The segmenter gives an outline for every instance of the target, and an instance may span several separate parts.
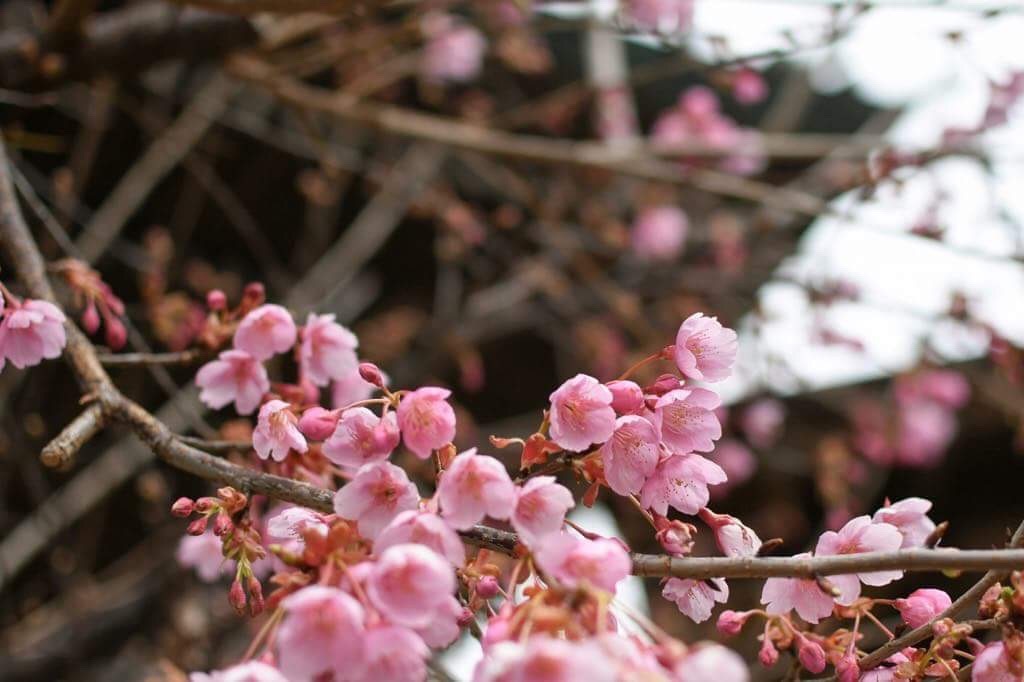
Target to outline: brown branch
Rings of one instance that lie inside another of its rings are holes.
[[[158,365],[188,365],[205,360],[213,355],[208,351],[203,349],[191,349],[185,351],[175,352],[153,353],[138,352],[130,353],[96,353],[99,360],[105,367],[124,367]]]
[[[106,420],[102,409],[99,405],[93,404],[72,421],[53,439],[43,448],[40,454],[40,459],[45,466],[53,468],[61,467],[69,462],[85,444],[104,428]]]
[[[247,451],[252,449],[252,443],[247,441],[209,440],[187,436],[177,435],[177,439],[183,443],[208,453],[221,453],[235,451]]]
[[[260,36],[247,19],[195,9],[178,9],[161,2],[149,2],[98,15],[87,27],[80,40],[64,46],[54,35],[12,30],[0,33],[0,87],[13,90],[38,90],[51,89],[68,82],[89,79],[101,74],[124,75],[137,74],[158,63],[176,58],[214,59],[237,49],[255,44]]]

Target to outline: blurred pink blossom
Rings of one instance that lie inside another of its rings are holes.
[[[641,258],[654,261],[672,261],[682,253],[688,230],[688,220],[686,214],[680,209],[674,206],[658,206],[645,209],[638,214],[632,225],[631,234],[633,251]]]

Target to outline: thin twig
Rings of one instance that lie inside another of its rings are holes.
[[[95,404],[90,406],[71,422],[53,439],[41,450],[40,458],[44,465],[53,468],[58,468],[70,462],[77,452],[105,426],[105,418],[101,407]]]
[[[187,436],[177,435],[177,439],[186,444],[206,452],[215,453],[221,453],[233,451],[247,451],[252,449],[252,443],[248,441],[209,440]]]
[[[190,365],[208,359],[211,355],[210,351],[203,349],[191,349],[186,351],[154,353],[139,352],[129,353],[97,353],[98,360],[106,367],[123,367],[157,365]]]

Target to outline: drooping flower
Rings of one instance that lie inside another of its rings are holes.
[[[613,396],[610,390],[593,377],[581,373],[565,382],[550,395],[551,408],[549,414],[551,440],[566,450],[581,452],[594,443],[602,443],[610,438],[615,428],[615,413],[611,405]]]
[[[333,314],[318,315],[310,313],[301,334],[300,361],[303,375],[317,386],[326,386],[330,381],[341,379],[358,366],[358,360],[355,352],[358,345],[358,339],[351,331],[336,322]]]
[[[642,259],[654,261],[672,261],[681,254],[686,241],[688,226],[687,215],[676,206],[657,206],[645,209],[634,220],[631,231],[631,240],[633,251]]]
[[[283,461],[291,450],[303,453],[309,449],[304,436],[298,428],[298,419],[292,411],[289,403],[281,400],[270,400],[261,407],[256,426],[253,432],[253,446],[258,456],[262,459],[272,458],[276,461]]]
[[[713,382],[723,380],[729,376],[736,356],[738,342],[736,332],[720,324],[716,317],[706,317],[701,313],[694,313],[683,322],[678,331],[673,352],[675,362],[680,371],[686,376],[696,380]]]
[[[482,67],[484,53],[488,44],[483,34],[474,27],[456,21],[453,17],[446,15],[434,15],[427,18],[424,25],[428,38],[420,63],[424,76],[435,81],[459,83],[471,81],[478,75]]]
[[[977,656],[972,667],[972,682],[1019,682],[1024,676],[1024,661],[1011,657],[1009,650],[1001,640],[990,644],[983,649]]]
[[[405,627],[390,625],[383,625],[369,629],[365,636],[365,666],[360,679],[369,682],[420,682],[427,678],[426,660],[430,657],[430,650],[427,645],[417,633]]]
[[[706,508],[699,511],[700,518],[712,528],[717,544],[726,557],[755,557],[763,544],[755,531],[748,527],[735,517],[727,514],[717,514]]]
[[[346,410],[342,415],[333,434],[324,443],[322,449],[324,455],[337,464],[344,466],[357,467],[367,464],[385,460],[398,445],[401,437],[395,412],[389,412],[381,418],[365,407],[357,407]]]
[[[719,396],[711,391],[699,388],[673,390],[660,397],[655,404],[655,413],[660,423],[662,440],[666,446],[674,452],[680,454],[695,452],[708,452],[714,449],[714,441],[720,438],[722,434],[721,426],[714,411],[721,403]]]
[[[671,455],[661,462],[641,490],[640,499],[643,506],[665,517],[670,506],[686,514],[695,514],[709,502],[708,486],[726,482],[726,476],[718,465],[699,455],[689,454],[687,455]]]
[[[189,677],[189,682],[290,682],[278,669],[260,661],[250,660],[220,671],[213,671],[209,673],[192,673]]]
[[[200,400],[211,408],[219,409],[234,401],[236,411],[243,416],[253,412],[259,404],[264,394],[270,390],[270,383],[266,370],[258,360],[245,351],[239,350],[229,350],[220,353],[217,360],[210,361],[200,368],[195,380],[200,389]]]
[[[400,513],[417,507],[420,498],[415,486],[409,479],[404,470],[388,462],[379,462],[362,466],[352,480],[336,492],[333,503],[335,511],[340,517],[357,521],[359,531],[363,536],[372,539]]]
[[[816,556],[828,556],[880,551],[893,551],[899,549],[903,541],[903,536],[896,527],[887,523],[873,523],[870,517],[864,515],[850,520],[838,531],[827,531],[820,536],[815,551]],[[879,571],[863,573],[830,576],[828,580],[838,587],[842,595],[836,599],[842,604],[849,604],[860,595],[860,583],[875,586],[882,586],[902,577],[902,571]]]
[[[282,599],[285,616],[278,630],[276,638],[280,670],[290,680],[310,680],[326,674],[345,678],[356,676],[364,664],[364,610],[358,601],[340,589],[312,584]]]
[[[449,560],[454,566],[461,567],[465,558],[465,548],[457,533],[440,517],[433,512],[420,510],[409,510],[399,513],[377,536],[373,544],[375,554],[380,554],[390,547],[398,544],[415,543],[424,545]]]
[[[503,464],[493,457],[478,455],[474,447],[455,457],[441,476],[437,489],[437,496],[443,518],[455,528],[461,530],[470,528],[486,516],[497,519],[507,519],[513,513],[517,492]]]
[[[629,555],[621,543],[611,539],[603,538],[592,540],[564,534],[547,538],[536,552],[535,557],[541,569],[568,587],[576,587],[584,583],[613,593],[617,584],[630,573],[632,565]]]
[[[284,352],[294,346],[297,336],[297,328],[289,312],[281,306],[274,304],[264,304],[249,312],[239,324],[234,336],[234,344],[235,348],[245,351],[260,361],[266,360],[278,353]]]
[[[435,612],[444,610],[456,586],[455,574],[448,561],[424,545],[409,543],[396,545],[385,550],[371,568],[366,583],[367,594],[375,607],[393,623],[412,628],[420,628],[428,625],[435,619]]]
[[[446,400],[452,394],[449,390],[436,387],[422,387],[403,397],[397,409],[397,417],[403,440],[407,448],[422,460],[429,457],[432,451],[445,445],[454,439],[456,431],[456,418],[453,408]]]
[[[657,428],[648,420],[639,416],[627,415],[616,419],[616,428],[610,439],[602,446],[600,452],[604,467],[604,474],[610,488],[619,495],[626,495],[639,493],[644,483],[654,472],[660,457],[659,436]]]
[[[204,582],[215,582],[222,576],[227,574],[233,570],[233,565],[224,558],[222,540],[213,533],[211,529],[199,535],[185,535],[180,539],[176,553],[176,560],[183,566],[193,568],[200,579]]]
[[[905,549],[910,548],[923,547],[926,541],[935,529],[937,525],[926,515],[932,506],[931,502],[922,498],[912,497],[886,505],[874,513],[873,520],[877,523],[887,523],[893,525],[899,530],[903,537],[901,548]]]
[[[674,671],[676,678],[681,682],[749,682],[750,678],[749,670],[740,655],[724,646],[716,644],[694,648],[675,666]]]
[[[39,364],[44,359],[58,358],[66,344],[66,336],[64,324],[66,318],[59,308],[47,301],[27,299],[18,305],[9,305],[4,312],[4,317],[0,325],[0,369],[7,360],[19,369]],[[0,299],[0,307],[4,303]]]
[[[725,580],[716,578],[710,581],[674,578],[668,578],[663,587],[662,596],[670,601],[674,602],[682,613],[697,623],[703,622],[710,618],[715,602],[724,603],[728,600],[729,594],[728,586]]]
[[[951,606],[952,601],[949,595],[942,590],[929,588],[922,588],[916,590],[905,598],[897,599],[894,604],[904,622],[911,628],[916,628],[928,622]]]
[[[810,623],[816,623],[822,618],[830,616],[833,611],[835,600],[829,595],[825,593],[814,579],[790,578],[770,578],[765,581],[760,601],[766,605],[766,611],[771,614],[781,615],[793,610],[804,620]],[[809,558],[811,553],[801,553],[793,558]]]
[[[575,505],[572,493],[565,487],[557,483],[554,476],[538,476],[528,480],[521,488],[516,488],[516,500],[510,519],[513,527],[525,543],[532,548],[540,545],[545,538],[560,532],[567,511]]]

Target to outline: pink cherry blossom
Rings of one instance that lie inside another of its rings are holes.
[[[819,587],[818,582],[812,579],[788,578],[770,578],[765,581],[760,601],[765,605],[768,613],[781,615],[793,610],[804,620],[810,623],[817,623],[820,619],[832,615],[835,601]],[[810,553],[802,553],[793,558],[810,558]]]
[[[728,600],[729,594],[728,585],[724,579],[711,579],[711,585],[708,581],[688,579],[670,578],[664,584],[662,592],[663,597],[675,603],[680,611],[696,623],[701,623],[710,618],[715,602],[724,603]]]
[[[356,367],[346,372],[332,383],[331,392],[332,406],[337,409],[347,407],[353,403],[361,401],[370,397],[376,389],[374,385],[363,379]]]
[[[575,505],[572,493],[565,487],[557,483],[554,476],[538,476],[528,480],[521,488],[517,488],[515,505],[510,517],[512,525],[523,541],[530,547],[539,546],[546,537],[560,532],[567,510]]]
[[[429,648],[445,648],[452,644],[461,634],[462,628],[460,621],[465,615],[466,610],[454,595],[448,595],[433,612],[433,620],[426,626],[414,629]]]
[[[400,513],[377,535],[373,545],[375,554],[380,554],[388,548],[397,544],[416,543],[424,545],[447,559],[456,567],[461,567],[465,559],[465,547],[456,532],[434,512],[417,510],[408,510]]]
[[[332,380],[339,380],[358,366],[356,351],[358,340],[352,332],[336,322],[333,314],[318,315],[310,313],[302,330],[299,360],[304,376],[318,386],[326,386]]]
[[[44,359],[51,359],[59,357],[66,343],[66,336],[64,324],[66,318],[59,308],[47,301],[26,299],[19,305],[11,305],[4,310],[4,317],[0,325],[0,369],[7,360],[19,369],[39,364]]]
[[[204,582],[215,582],[222,576],[234,571],[234,564],[224,559],[222,540],[213,533],[212,528],[199,535],[185,535],[179,542],[176,554],[176,559],[180,565],[194,569],[198,577]]]
[[[333,503],[335,511],[340,517],[357,521],[359,531],[363,536],[372,539],[401,512],[417,508],[420,498],[418,492],[404,470],[388,462],[380,462],[363,466],[352,480],[336,492]]]
[[[294,346],[297,336],[297,328],[289,312],[284,308],[275,304],[265,304],[249,312],[240,323],[234,335],[234,346],[238,349],[245,351],[260,361],[268,359],[274,355],[288,350]]]
[[[476,448],[471,448],[455,457],[441,476],[437,491],[442,517],[455,528],[461,530],[470,528],[486,516],[497,519],[507,519],[513,513],[516,497],[516,490],[503,464],[493,457],[477,455]]]
[[[242,415],[249,415],[259,405],[263,395],[270,391],[270,382],[266,370],[258,360],[245,351],[239,350],[229,350],[220,353],[217,360],[206,363],[196,375],[196,384],[201,389],[200,400],[211,408],[219,409],[234,401],[236,411]]]
[[[428,35],[428,41],[424,48],[420,65],[423,73],[429,80],[457,83],[472,81],[480,72],[487,43],[483,34],[473,27],[457,22],[453,17],[445,15],[435,15],[428,18],[425,24],[425,31]]]
[[[616,428],[610,439],[602,446],[600,452],[604,467],[604,474],[610,488],[619,495],[626,495],[639,493],[644,483],[654,472],[659,460],[660,452],[658,430],[649,420],[634,415],[627,415],[616,419]]]
[[[726,476],[718,465],[699,455],[689,454],[687,455],[671,455],[661,462],[641,490],[640,499],[643,506],[665,517],[670,506],[686,514],[695,514],[709,502],[708,486],[726,482]]]
[[[732,94],[736,101],[742,104],[755,104],[764,100],[768,93],[768,87],[762,75],[757,71],[748,67],[742,67],[733,74],[732,81]]]
[[[314,406],[305,410],[299,419],[298,428],[307,439],[315,441],[326,441],[335,430],[338,422],[338,413],[318,406]]]
[[[616,679],[615,668],[599,648],[587,642],[571,642],[563,639],[543,635],[530,638],[525,646],[509,657],[502,675],[474,677],[474,682],[489,680],[496,682],[573,682],[584,680],[591,682],[611,682]]]
[[[737,337],[736,332],[721,325],[715,317],[706,317],[701,313],[694,313],[683,322],[678,331],[673,352],[675,362],[680,371],[688,377],[701,381],[720,381],[730,376],[737,352]]]
[[[750,678],[749,670],[740,655],[725,646],[717,645],[710,645],[692,649],[674,668],[675,678],[681,682],[749,682]]]
[[[373,605],[387,618],[394,623],[412,628],[425,627],[433,621],[437,612],[443,612],[456,586],[455,574],[449,562],[432,550],[422,545],[410,543],[391,546],[384,551],[373,565],[366,582],[366,591]]]
[[[280,669],[289,680],[309,680],[320,676],[333,674],[341,678],[355,677],[362,668],[365,654],[364,637],[364,610],[358,601],[340,589],[319,585],[310,585],[281,600],[286,614],[278,630],[276,639]]]
[[[886,523],[873,523],[870,517],[864,515],[850,520],[838,531],[827,531],[820,536],[815,551],[816,556],[828,556],[880,551],[893,551],[899,549],[903,541],[903,536],[896,527]],[[879,571],[864,573],[830,576],[829,580],[843,593],[837,600],[842,604],[849,604],[860,595],[860,582],[874,586],[882,586],[902,577],[902,571]]]
[[[689,29],[693,18],[694,0],[625,0],[624,9],[627,18],[637,28],[648,31],[672,33],[682,32]]]
[[[550,439],[566,450],[581,452],[594,443],[602,443],[610,438],[615,428],[615,413],[611,405],[613,396],[610,390],[593,377],[581,373],[565,382],[550,395],[551,408],[549,413],[550,423]]]
[[[220,671],[214,671],[210,673],[192,673],[189,677],[189,682],[290,682],[287,678],[277,669],[263,662],[251,660]]]
[[[301,545],[303,541],[303,533],[309,530],[313,530],[322,536],[327,536],[328,526],[322,515],[303,507],[291,506],[283,509],[268,518],[266,525],[266,533],[269,538],[285,541],[286,540],[296,541]]]
[[[971,398],[971,386],[962,373],[952,370],[930,370],[907,376],[902,376],[894,382],[893,391],[895,399],[903,404],[924,400],[929,400],[954,410],[964,407]]]
[[[629,556],[623,545],[613,539],[603,538],[592,540],[563,533],[562,535],[549,537],[536,552],[535,557],[542,570],[568,587],[576,587],[584,583],[613,593],[617,584],[630,573],[632,564]]]
[[[429,457],[433,450],[440,448],[453,440],[456,432],[456,418],[453,408],[446,401],[452,392],[446,389],[435,387],[422,387],[403,397],[397,409],[398,424],[406,447],[422,460]]]
[[[740,425],[750,443],[757,448],[770,448],[777,442],[786,416],[786,410],[782,402],[774,398],[762,398],[750,404],[741,414]]]
[[[752,478],[758,467],[758,460],[747,446],[735,439],[727,438],[718,442],[715,448],[708,456],[724,470],[728,478],[727,483],[716,487],[712,491],[712,499],[719,499],[727,495],[732,488],[740,486]]]
[[[699,511],[700,518],[712,528],[718,546],[724,555],[728,557],[751,557],[756,556],[761,547],[762,543],[756,532],[745,525],[737,518],[726,514],[717,514],[706,508]]]
[[[907,467],[920,468],[929,468],[938,464],[952,442],[957,432],[957,423],[954,412],[944,406],[928,401],[918,401],[900,406],[899,414],[899,434],[896,446],[897,450],[897,463]]]
[[[420,682],[427,679],[426,661],[430,654],[430,649],[419,635],[408,628],[390,625],[383,625],[371,629],[366,632],[364,643],[365,649],[365,666],[359,679],[368,682]]]
[[[894,604],[904,622],[911,628],[916,628],[927,623],[951,606],[952,600],[946,592],[938,589],[924,588],[913,591],[905,598],[897,599]]]
[[[681,254],[686,240],[688,229],[688,220],[686,214],[680,209],[674,206],[658,206],[645,209],[634,220],[631,231],[632,250],[642,259],[654,261],[672,261]]]
[[[635,414],[640,412],[644,407],[644,397],[643,390],[635,382],[627,380],[613,380],[605,384],[612,394],[611,406],[619,415]]]
[[[983,649],[977,656],[972,667],[972,682],[1019,682],[1024,676],[1024,661],[1012,659],[1009,651],[1003,642],[999,641],[990,644]]]
[[[708,452],[714,449],[714,441],[720,438],[722,434],[721,426],[714,411],[720,404],[720,398],[714,392],[699,388],[673,390],[660,397],[655,404],[655,412],[660,422],[662,440],[669,449],[679,454],[694,452]]]
[[[289,403],[281,400],[270,400],[261,407],[253,437],[253,446],[258,456],[263,459],[271,457],[276,461],[283,461],[292,449],[302,454],[309,449],[304,437],[298,428],[298,419],[292,411]]]
[[[935,529],[937,525],[926,515],[932,506],[931,502],[923,498],[911,497],[894,503],[888,504],[874,513],[873,520],[878,523],[887,523],[893,525],[899,530],[903,537],[901,548],[905,549],[909,548],[924,547],[926,541]]]
[[[339,465],[353,467],[385,460],[398,445],[401,437],[395,412],[389,412],[381,418],[365,407],[357,407],[346,410],[342,415],[333,434],[323,444],[322,451],[327,458]]]

